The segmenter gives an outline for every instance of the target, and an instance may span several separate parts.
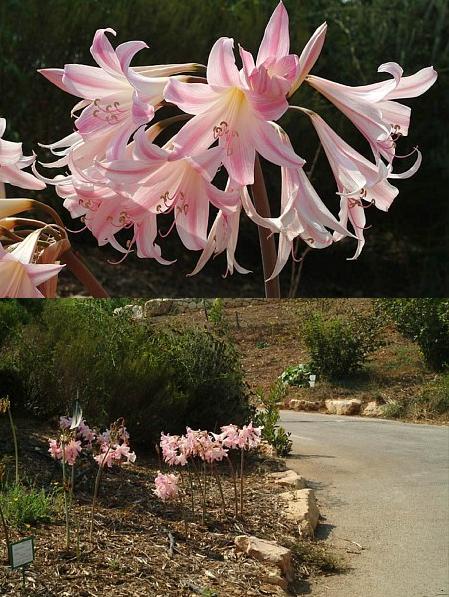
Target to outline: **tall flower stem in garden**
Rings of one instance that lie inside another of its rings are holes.
[[[222,504],[223,516],[226,517],[226,504],[223,491],[222,485],[219,474],[214,463],[212,463],[211,466],[212,472],[216,480],[219,491],[221,498]]]
[[[243,515],[243,511],[244,497],[243,499],[244,491],[244,450],[242,447],[241,451],[240,460],[240,513],[242,517]]]
[[[0,519],[5,537],[6,545],[6,560],[9,561],[9,550],[10,542],[8,528],[2,509],[0,504]]]
[[[63,483],[64,505],[65,514],[66,532],[66,549],[69,549],[70,543],[70,532],[69,509],[69,504],[67,488],[66,464],[65,451],[65,442],[62,442],[61,446],[62,448],[62,467]]]
[[[195,516],[194,497],[194,487],[193,482],[192,473],[189,466],[188,471],[189,481],[191,492],[191,502],[192,514],[192,518],[193,520]]]
[[[238,497],[237,482],[235,469],[229,454],[227,458],[229,465],[233,482],[234,490],[234,496],[235,514],[236,519],[238,515]]]
[[[105,453],[97,472],[94,490],[91,512],[90,526],[89,533],[89,540],[92,541],[93,530],[94,516],[98,495],[101,479],[104,464],[106,460],[111,448],[110,449],[110,445]]]
[[[266,281],[271,275],[275,267],[277,257],[274,237],[268,228],[258,226],[259,240],[260,244],[265,284],[265,292],[266,298],[280,298],[280,284],[278,276],[272,280]],[[259,156],[256,156],[255,167],[255,174],[254,183],[252,187],[252,193],[255,206],[260,216],[266,218],[271,217],[271,213],[269,201]]]
[[[7,410],[11,429],[12,433],[14,446],[15,456],[15,482],[17,486],[19,483],[19,464],[18,449],[18,445],[15,427],[14,422],[12,416],[10,402]]]

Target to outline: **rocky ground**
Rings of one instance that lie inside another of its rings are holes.
[[[308,579],[322,564],[304,556],[308,549],[321,549],[320,543],[306,539],[319,517],[311,490],[303,489],[305,481],[289,478],[285,484],[268,474],[286,467],[280,460],[261,455],[250,460],[245,481],[246,490],[243,516],[233,517],[233,486],[226,470],[222,471],[224,491],[228,507],[225,518],[222,512],[216,484],[209,477],[206,522],[202,526],[199,503],[199,492],[195,491],[195,517],[185,506],[187,525],[179,504],[163,504],[153,494],[153,480],[158,468],[157,461],[137,448],[138,458],[135,464],[108,473],[104,480],[95,520],[93,542],[89,541],[87,533],[95,468],[87,461],[78,466],[75,501],[71,519],[79,521],[79,535],[74,524],[71,549],[65,550],[63,512],[59,509],[50,523],[31,528],[14,529],[12,533],[12,540],[33,534],[36,542],[36,560],[26,573],[27,595],[47,597],[53,596],[82,597],[105,595],[171,597],[202,595],[206,597],[276,595],[307,593]],[[21,472],[26,482],[48,489],[60,486],[60,469],[47,453],[47,437],[53,433],[49,426],[35,421],[18,420]],[[21,574],[0,563],[0,595],[20,595]],[[287,512],[286,493],[293,496],[299,490],[296,502],[311,502],[312,506],[300,526]],[[12,461],[7,423],[4,417],[0,421],[0,460],[11,471]],[[0,541],[0,550],[4,547],[3,536]],[[276,542],[261,545],[258,541]]]

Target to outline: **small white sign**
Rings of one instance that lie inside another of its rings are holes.
[[[309,384],[311,388],[315,387],[316,377],[316,375],[312,374],[309,377]]]
[[[34,561],[34,537],[28,537],[18,542],[10,544],[10,562],[11,568],[15,569],[21,567],[28,565]]]

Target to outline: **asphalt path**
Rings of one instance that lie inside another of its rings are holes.
[[[344,555],[351,568],[350,573],[321,578],[304,591],[320,597],[433,597],[449,595],[449,427],[413,424],[377,419],[282,411],[281,423],[292,435],[294,456],[286,463],[305,477],[315,489],[324,519],[319,527],[318,537],[327,537],[332,545]]]

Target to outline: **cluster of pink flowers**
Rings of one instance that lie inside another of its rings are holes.
[[[229,449],[250,450],[256,448],[261,442],[261,428],[253,426],[252,422],[240,428],[235,425],[229,425],[221,427],[221,433],[217,434],[202,430],[193,430],[187,427],[186,434],[181,436],[162,433],[160,444],[164,461],[171,466],[185,466],[191,458],[197,458],[209,464],[221,461],[228,456]]]
[[[159,471],[155,481],[155,488],[153,492],[157,497],[163,501],[167,501],[172,500],[177,498],[179,494],[179,485],[178,487],[179,478],[177,475],[171,474],[163,474]]]
[[[256,59],[239,45],[242,68],[236,67],[233,38],[220,37],[211,49],[204,81],[181,74],[199,71],[196,64],[132,67],[130,63],[136,53],[148,46],[142,41],[131,41],[113,48],[107,35],[116,35],[111,28],[96,31],[90,52],[98,66],[70,64],[61,69],[45,69],[40,72],[57,86],[80,99],[71,113],[78,113],[75,132],[48,147],[59,157],[50,167],[68,167],[71,173],[44,180],[53,184],[73,218],[81,217],[100,245],[109,243],[126,256],[135,246],[138,257],[155,259],[162,264],[173,263],[163,258],[158,241],[160,218],[172,213],[174,226],[186,249],[203,252],[193,273],[198,273],[213,254],[227,253],[227,271],[249,272],[236,262],[235,253],[242,207],[251,220],[279,235],[278,258],[272,277],[279,273],[289,258],[294,241],[301,239],[310,247],[320,249],[349,236],[357,239],[356,258],[364,247],[365,211],[370,204],[386,212],[399,191],[389,181],[414,175],[422,160],[418,149],[416,162],[405,174],[393,173],[397,141],[408,134],[411,109],[394,100],[418,97],[433,85],[437,76],[432,66],[405,77],[402,68],[391,61],[378,68],[392,78],[368,85],[351,87],[309,74],[322,51],[327,29],[326,22],[317,29],[299,56],[290,52],[289,17],[281,1],[268,22]],[[306,114],[319,137],[335,178],[341,207],[338,219],[329,211],[309,181],[303,169],[305,161],[297,154],[284,130],[276,123],[290,107]],[[339,137],[319,115],[303,107],[289,105],[289,99],[304,82],[313,87],[350,119],[368,141],[373,158],[364,157]],[[259,215],[246,188],[254,182],[255,161],[257,153],[283,169],[279,217],[266,218]],[[187,115],[147,127],[163,103],[174,105]],[[161,131],[181,120],[188,120],[162,148],[154,142]],[[224,167],[229,177],[225,190],[218,189],[213,182],[219,168]],[[132,231],[125,245],[115,237],[122,230]],[[208,228],[210,207],[216,210],[215,222]]]
[[[117,422],[102,434],[98,436],[98,441],[100,448],[100,453],[93,458],[101,468],[106,466],[110,468],[115,464],[120,464],[123,459],[125,464],[136,461],[136,454],[130,450],[129,443],[129,434],[124,426],[121,422]]]
[[[75,463],[82,450],[81,441],[77,440],[71,439],[66,443],[60,440],[53,439],[49,439],[49,452],[55,460],[62,460],[64,454],[64,460],[68,465],[73,466]]]
[[[83,418],[76,428],[72,430],[72,417],[64,416],[59,421],[61,432],[58,439],[49,439],[49,452],[54,459],[62,460],[63,454],[66,463],[73,467],[77,458],[83,450],[92,450],[94,446],[98,446],[99,452],[94,459],[100,467],[111,467],[122,462],[135,462],[136,454],[129,449],[129,434],[123,424],[119,422],[111,425],[110,429],[100,434],[88,426]]]

